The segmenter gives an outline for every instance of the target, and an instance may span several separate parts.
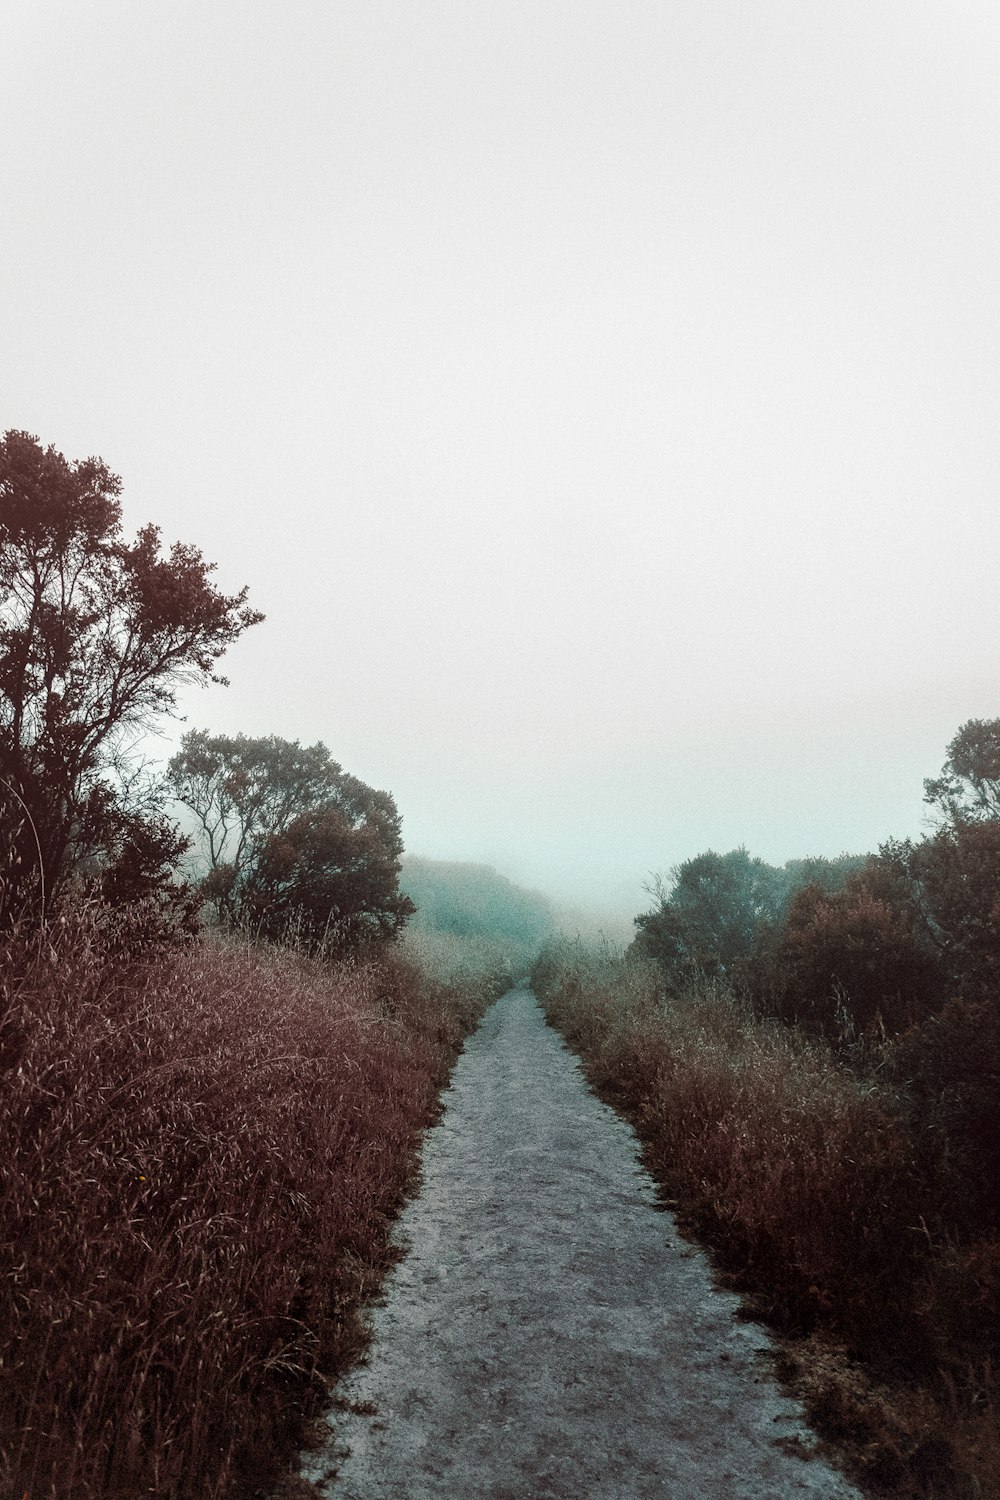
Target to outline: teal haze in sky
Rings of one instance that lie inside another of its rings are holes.
[[[268,616],[228,657],[230,685],[184,698],[190,726],[325,742],[348,770],[396,795],[408,849],[427,857],[486,862],[561,899],[630,912],[647,904],[642,882],[703,849],[744,845],[768,860],[862,850],[924,828],[922,784],[965,719],[1000,716],[1000,88],[1000,13],[994,3],[764,0],[555,0],[272,3],[12,0],[5,6],[0,129],[0,426],[26,428],[73,458],[98,452],[124,478],[127,520],[197,544]]]

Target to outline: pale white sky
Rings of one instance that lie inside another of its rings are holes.
[[[0,54],[0,424],[27,428],[74,458],[97,452],[125,479],[128,520],[195,543],[269,615],[227,659],[232,687],[191,696],[185,708],[198,727],[325,741],[345,767],[396,795],[411,851],[485,861],[559,896],[640,908],[643,878],[705,848],[744,844],[767,859],[862,850],[923,827],[922,785],[964,719],[1000,716],[1000,411],[1000,9],[968,0],[755,0],[311,3],[7,0]]]

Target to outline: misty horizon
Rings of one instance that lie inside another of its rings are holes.
[[[777,3],[513,5],[496,14],[439,0],[425,5],[178,5],[160,12],[15,1],[7,16],[1,393],[5,421],[76,459],[97,452],[124,481],[125,521],[193,544],[268,617],[226,656],[228,687],[188,693],[156,754],[169,757],[184,727],[323,742],[347,770],[396,798],[408,852],[484,864],[564,905],[627,918],[648,906],[645,883],[704,850],[746,849],[768,862],[863,852],[927,830],[923,791],[961,723],[1000,711],[1000,602],[992,569],[1000,531],[996,345],[1000,292],[994,143],[1000,136],[1000,34],[992,8],[851,4],[821,11]]]

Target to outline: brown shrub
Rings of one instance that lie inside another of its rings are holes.
[[[568,945],[544,955],[533,978],[550,1020],[580,1053],[591,1082],[632,1120],[644,1144],[646,1160],[685,1224],[710,1243],[721,1266],[750,1297],[753,1309],[810,1350],[799,1386],[819,1427],[851,1451],[860,1472],[895,1494],[934,1497],[1000,1493],[1000,1442],[991,1371],[1000,1343],[1000,1247],[992,1235],[961,1245],[936,1213],[941,1147],[924,1150],[911,1101],[883,1079],[850,1071],[843,1057],[820,1039],[758,1015],[723,983],[708,980],[669,997],[654,966]]]
[[[925,936],[916,929],[914,917],[873,860],[868,870],[849,878],[842,890],[831,893],[814,884],[797,890],[779,927],[763,938],[747,967],[748,982],[762,1008],[831,1040],[850,1043],[859,1035],[898,1033],[941,1004],[942,985],[937,962]]]
[[[0,1028],[3,1247],[0,1323],[0,1489],[36,1500],[116,1496],[207,1497],[257,1493],[332,1374],[364,1344],[356,1309],[390,1263],[389,1225],[413,1171],[419,1132],[435,1112],[437,1093],[484,996],[434,985],[400,959],[332,969],[283,952],[207,942],[142,963],[109,958],[93,924],[81,919],[5,957]]]

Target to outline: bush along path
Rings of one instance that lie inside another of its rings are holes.
[[[322,1442],[302,1463],[302,1477],[330,1500],[529,1499],[614,1500],[698,1496],[705,1500],[768,1500],[802,1495],[824,1500],[857,1500],[858,1491],[818,1457],[799,1408],[776,1386],[767,1334],[739,1317],[738,1299],[715,1288],[702,1255],[679,1237],[671,1215],[658,1209],[655,1187],[638,1164],[633,1130],[587,1090],[577,1063],[544,1019],[531,989],[522,986],[492,1006],[455,1067],[442,1120],[425,1138],[422,1193],[406,1207],[397,1232],[411,1247],[386,1284],[386,1298],[372,1313],[373,1341],[369,1358],[340,1384]]]
[[[207,940],[180,951],[129,957],[128,930],[85,915],[0,954],[0,1495],[33,1500],[247,1500],[270,1491],[301,1445],[304,1423],[326,1400],[326,1380],[355,1360],[365,1343],[359,1308],[395,1257],[389,1234],[414,1169],[421,1132],[438,1112],[438,1097],[464,1038],[502,986],[491,978],[441,984],[398,956],[333,967],[280,950]]]

